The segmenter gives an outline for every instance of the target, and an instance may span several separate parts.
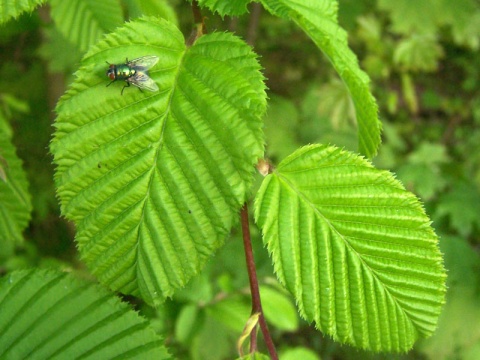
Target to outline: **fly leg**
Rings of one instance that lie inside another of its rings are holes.
[[[126,87],[130,87],[130,82],[126,81],[126,85],[124,85],[123,89],[122,87],[121,95],[123,95],[123,92]]]

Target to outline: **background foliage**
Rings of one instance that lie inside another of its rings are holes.
[[[436,335],[417,344],[404,358],[455,358],[474,359],[480,357],[479,257],[480,213],[480,156],[478,149],[480,138],[480,56],[480,7],[474,0],[449,1],[424,0],[420,1],[340,0],[340,23],[348,32],[349,44],[360,59],[361,66],[371,78],[383,125],[383,143],[374,162],[377,166],[394,171],[406,187],[422,199],[437,231],[449,274],[447,300]],[[146,15],[161,15],[176,20],[186,36],[191,28],[190,8],[185,2],[141,1],[101,1],[111,15],[108,19],[96,18],[95,1],[82,1],[83,6],[74,16],[89,16],[92,22],[87,36],[78,37],[68,31],[76,20],[61,13],[51,13],[45,5],[32,14],[23,14],[0,27],[0,117],[9,122],[13,129],[13,141],[30,183],[32,218],[24,236],[25,240],[9,252],[2,250],[0,256],[2,274],[28,266],[54,266],[64,269],[82,269],[73,241],[74,230],[71,224],[61,219],[53,185],[52,159],[47,149],[51,138],[54,105],[71,80],[85,49],[125,19]],[[330,143],[358,151],[353,104],[346,89],[326,59],[296,26],[261,12],[258,25],[254,27],[248,15],[233,19],[208,14],[207,27],[213,30],[233,30],[254,45],[264,67],[270,99],[266,121],[267,155],[277,163],[297,147],[313,142]],[[162,306],[155,309],[137,302],[136,307],[156,325],[156,331],[167,339],[167,344],[179,357],[219,359],[235,356],[232,347],[249,313],[248,284],[239,234],[234,233],[201,275],[193,279],[187,287]],[[254,232],[254,246],[267,320],[272,324],[274,337],[285,359],[294,358],[303,350],[302,358],[359,358],[363,353],[331,341],[299,319],[291,298],[276,284],[268,255],[261,245],[259,234]],[[238,3],[237,11],[241,15],[246,5]],[[207,340],[216,337],[214,344]]]

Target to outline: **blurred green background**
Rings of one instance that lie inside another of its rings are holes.
[[[258,230],[252,225],[254,247],[266,315],[282,359],[480,359],[480,263],[479,258],[480,222],[480,3],[475,0],[376,0],[339,0],[339,23],[349,32],[349,43],[372,82],[372,90],[378,102],[383,129],[383,143],[374,162],[376,166],[393,171],[404,184],[422,200],[438,234],[448,273],[447,303],[441,316],[438,330],[432,338],[418,342],[410,353],[399,355],[376,355],[335,343],[298,318],[292,298],[277,285],[267,253],[263,248]],[[61,218],[54,188],[52,158],[48,150],[56,102],[71,81],[86,48],[62,30],[68,23],[61,25],[46,5],[36,11],[0,26],[0,119],[10,123],[14,131],[13,140],[28,176],[33,205],[32,221],[25,232],[25,243],[10,251],[0,250],[0,274],[28,266],[52,266],[86,272],[75,250],[73,225]],[[208,31],[234,31],[253,45],[265,70],[270,101],[266,119],[267,157],[276,163],[300,146],[312,142],[329,143],[355,151],[357,142],[355,112],[347,90],[328,61],[295,25],[270,16],[258,6],[250,4],[250,14],[237,18],[221,18],[204,10]],[[161,308],[153,309],[132,298],[126,299],[152,321],[176,356],[183,359],[226,359],[235,357],[235,345],[250,311],[248,282],[240,233],[234,230],[226,245],[210,262],[204,272]],[[129,19],[145,14],[165,16],[176,21],[187,37],[192,26],[191,11],[188,2],[152,0],[148,1],[125,0],[119,3],[120,16]]]

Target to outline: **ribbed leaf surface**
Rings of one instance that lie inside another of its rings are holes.
[[[359,131],[359,152],[370,158],[376,154],[380,141],[381,124],[378,119],[376,102],[369,89],[369,78],[359,67],[357,58],[348,46],[347,33],[339,26],[337,21],[338,3],[333,0],[261,0],[262,4],[273,14],[295,21],[315,43],[329,59],[348,88],[352,97],[355,106]]]
[[[114,29],[116,27],[121,25],[123,21],[122,11],[118,0],[104,0],[100,1],[94,0],[50,0],[51,6],[51,15],[58,29],[62,32],[65,37],[78,46],[81,51],[87,50],[89,46],[98,41],[103,34]]]
[[[218,12],[222,16],[239,16],[245,14],[247,11],[247,5],[254,0],[198,0],[200,6],[209,8],[213,12]]]
[[[130,19],[131,19],[143,16],[155,16],[163,18],[177,25],[178,23],[177,15],[173,6],[169,0],[144,0],[140,1],[136,0],[124,0],[122,3],[127,7],[128,15]]]
[[[0,180],[0,257],[8,255],[13,249],[15,244],[23,240],[22,233],[30,220],[31,204],[26,175],[22,168],[22,161],[16,156],[15,149],[11,142],[11,130],[8,123],[2,118],[0,113],[0,171],[1,175]]]
[[[435,328],[445,294],[445,274],[436,236],[417,198],[409,192],[388,172],[375,169],[370,163],[354,154],[329,146],[313,145],[302,148],[284,160],[273,173],[266,177],[257,196],[255,207],[255,217],[263,232],[265,242],[273,258],[275,270],[280,280],[294,295],[302,316],[309,321],[314,321],[319,329],[333,336],[336,340],[376,351],[407,351],[417,338],[429,336]]]
[[[0,359],[116,359],[120,358],[131,359],[166,359],[170,358],[160,338],[146,320],[142,318],[127,305],[98,285],[76,279],[71,275],[54,271],[33,270],[14,272],[0,279]]]
[[[34,10],[34,8],[44,3],[46,0],[0,0],[0,24],[6,22],[11,19],[18,17],[21,13]]]
[[[159,301],[187,282],[203,265],[208,257],[221,245],[237,216],[252,182],[253,166],[263,154],[263,137],[261,117],[265,110],[266,97],[260,67],[255,56],[244,42],[230,34],[218,33],[201,37],[192,48],[186,49],[181,32],[166,21],[143,19],[128,24],[109,35],[86,56],[71,90],[65,95],[57,108],[56,133],[51,147],[57,167],[56,182],[63,214],[78,225],[77,241],[83,258],[102,282],[117,290],[142,296],[148,302]],[[128,88],[120,95],[123,84],[115,83],[106,89],[105,62],[120,62],[146,55],[157,55],[161,60],[149,73],[161,90],[157,92],[140,91],[134,87]]]

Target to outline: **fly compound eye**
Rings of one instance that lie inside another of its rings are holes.
[[[110,79],[111,80],[115,80],[116,77],[115,74],[114,68],[113,68],[110,66],[109,70],[107,70],[106,74]]]

